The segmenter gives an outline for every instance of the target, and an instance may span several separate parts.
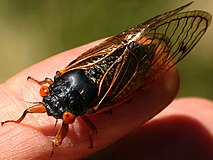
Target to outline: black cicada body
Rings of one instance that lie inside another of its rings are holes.
[[[87,123],[92,131],[95,132],[96,128],[85,115],[108,110],[117,105],[128,100],[132,94],[141,88],[146,87],[159,77],[162,72],[166,72],[188,54],[197,43],[206,31],[211,21],[211,15],[206,12],[197,10],[193,11],[179,12],[192,3],[189,4],[157,16],[147,21],[108,39],[91,49],[87,51],[73,61],[64,69],[57,71],[56,75],[53,80],[47,78],[43,81],[38,81],[30,77],[33,80],[42,85],[48,83],[49,87],[45,86],[41,87],[40,93],[44,100],[38,104],[27,109],[24,113],[21,118],[16,121],[10,120],[5,122],[21,122],[27,113],[46,112],[49,116],[53,116],[57,119],[63,119],[63,125],[53,141],[54,147],[61,144],[68,131],[68,125],[74,122],[75,118],[79,116]],[[90,137],[91,143],[92,148],[92,141]]]

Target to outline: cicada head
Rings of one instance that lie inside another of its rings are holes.
[[[92,103],[97,95],[97,85],[91,82],[85,75],[83,71],[84,70],[73,70],[75,71],[70,71],[60,76],[56,76],[54,79],[54,83],[50,85],[48,89],[46,87],[42,87],[42,90],[49,90],[47,96],[46,94],[43,98],[43,103],[46,108],[47,112],[49,116],[53,116],[57,119],[64,119],[64,113],[66,113],[66,115],[71,113],[74,117],[87,113],[92,107]]]

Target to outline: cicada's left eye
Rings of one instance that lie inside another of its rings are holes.
[[[40,89],[40,93],[41,97],[44,97],[48,95],[49,93],[49,87],[45,86],[42,86]]]

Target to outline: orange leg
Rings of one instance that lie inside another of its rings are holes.
[[[69,124],[63,122],[61,127],[58,131],[56,135],[54,140],[52,140],[52,150],[49,156],[50,157],[52,157],[53,156],[55,147],[56,147],[62,144],[63,139],[66,137],[69,129]],[[93,143],[92,138],[93,134],[97,134],[97,129],[94,125],[89,119],[87,116],[83,115],[82,114],[81,118],[85,123],[90,130],[89,135],[90,144],[89,148],[93,148]]]
[[[28,113],[45,113],[46,111],[46,110],[45,106],[41,103],[38,104],[33,106],[32,106],[26,109],[23,113],[21,117],[17,120],[9,120],[2,122],[1,123],[2,127],[5,123],[13,122],[14,123],[20,123],[25,117]]]
[[[30,76],[28,76],[27,79],[28,81],[29,79],[40,85],[47,84],[45,83],[50,84],[52,84],[54,81],[50,78],[45,78],[44,80],[40,81],[39,81],[36,79]]]
[[[63,139],[66,137],[69,129],[69,124],[67,124],[63,122],[61,127],[58,131],[54,140],[52,140],[52,150],[49,156],[50,157],[52,157],[53,156],[55,147],[56,147],[62,144]]]
[[[93,148],[93,143],[92,136],[95,134],[97,134],[97,128],[95,126],[86,115],[82,115],[81,118],[87,126],[89,129],[90,130],[89,135],[90,144],[89,148]]]

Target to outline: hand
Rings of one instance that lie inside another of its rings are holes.
[[[89,116],[91,120],[96,126],[98,130],[98,134],[93,137],[94,147],[93,149],[89,149],[88,129],[82,121],[77,118],[76,122],[72,125],[70,125],[70,129],[67,138],[65,138],[61,146],[55,149],[55,153],[53,159],[78,159],[92,154],[102,149],[111,144],[123,136],[137,128],[149,120],[167,106],[175,97],[177,93],[179,85],[179,79],[177,70],[173,68],[152,85],[148,88],[142,90],[132,97],[131,103],[126,103],[113,109],[113,115],[107,115],[103,113]],[[31,105],[33,105],[22,101],[41,101],[41,98],[38,93],[40,86],[30,81],[26,81],[27,76],[31,76],[39,80],[42,80],[46,77],[53,78],[54,74],[57,70],[62,69],[78,56],[101,41],[95,42],[64,52],[32,66],[6,81],[5,83],[0,85],[0,93],[1,97],[0,106],[0,120],[3,121],[10,119],[16,119],[20,117],[23,111]],[[28,114],[24,120],[19,124],[9,123],[0,128],[0,157],[3,159],[39,159],[37,158],[47,159],[52,147],[51,142],[59,127],[61,121],[59,121],[57,126],[55,129],[55,119],[52,117],[48,117],[46,113],[42,114]],[[145,127],[150,124],[152,124],[151,121]],[[149,144],[143,144],[144,146]]]

